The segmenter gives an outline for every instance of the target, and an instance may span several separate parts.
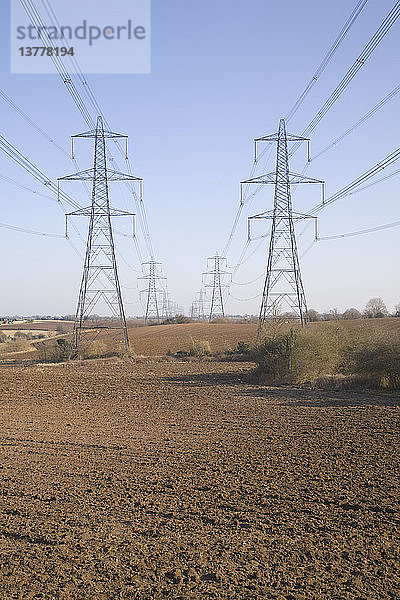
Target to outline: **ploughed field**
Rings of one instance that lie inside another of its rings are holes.
[[[386,395],[263,387],[247,382],[252,363],[234,362],[160,360],[151,358],[95,360],[72,364],[0,366],[0,445],[0,599],[35,599],[108,600],[124,598],[149,599],[311,599],[348,600],[394,599],[399,597],[399,484],[398,480],[399,400]]]

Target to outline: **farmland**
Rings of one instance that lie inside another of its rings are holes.
[[[260,386],[249,381],[253,363],[203,359],[181,360],[161,355],[186,347],[191,337],[208,340],[214,351],[254,336],[254,325],[221,323],[217,325],[194,324],[133,329],[137,358],[125,360],[114,358],[55,364],[4,364],[0,368],[1,387],[0,424],[1,428],[0,589],[2,598],[87,599],[137,598],[238,599],[274,598],[391,599],[397,598],[400,581],[398,568],[399,496],[397,448],[400,422],[398,396],[380,393],[331,392],[300,388]]]

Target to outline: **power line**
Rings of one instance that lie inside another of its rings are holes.
[[[285,120],[288,122],[292,119],[294,115],[298,110],[326,68],[353,25],[359,15],[367,3],[368,0],[360,0],[357,4],[337,37],[309,82],[289,112]]]
[[[0,149],[19,165],[28,172],[28,173],[54,193],[58,195],[58,189],[54,182],[50,179],[11,143],[4,136],[0,135]],[[80,208],[79,204],[64,192],[60,191],[60,197],[68,204],[77,209]]]
[[[38,196],[54,201],[56,201],[56,199],[31,188],[20,183],[9,177],[2,174],[0,174],[0,179],[1,179],[19,188],[30,192]]]
[[[144,240],[149,254],[153,259],[154,252],[149,229],[147,216],[142,194],[139,198],[136,192],[134,185],[127,181],[123,182],[132,194],[136,204],[138,220],[142,229]],[[97,114],[101,115],[107,128],[111,129],[110,125],[105,116],[96,98],[94,93],[80,67],[80,66],[74,54],[70,59],[73,64],[81,84],[89,100]],[[42,0],[42,4],[52,24],[60,27],[58,20],[49,0]],[[119,140],[115,140],[116,146],[121,153],[125,158],[129,175],[133,174],[131,163],[129,158],[121,147]],[[117,170],[121,170],[116,160],[113,158]],[[67,47],[70,47],[67,41],[66,43]],[[81,96],[81,101],[84,102]],[[31,5],[33,3],[29,0]]]
[[[371,228],[356,231],[347,233],[334,235],[330,236],[318,237],[317,241],[324,241],[337,239],[356,236],[370,233],[384,230],[400,226],[400,221],[397,221],[385,224]]]
[[[86,122],[93,129],[95,125],[95,121],[91,114],[91,112],[73,80],[73,76],[69,72],[64,65],[62,59],[53,52],[51,58],[55,67],[79,111]],[[138,221],[143,233],[144,240],[151,258],[154,254],[147,219],[146,212],[142,195],[138,198],[135,188],[128,182],[124,182],[134,197],[136,205]],[[40,32],[48,46],[54,48],[53,42],[49,37],[45,24],[36,7],[32,0],[20,0],[21,3],[31,22]],[[107,128],[111,129],[98,102],[75,57],[69,57],[74,67],[78,81],[82,86],[95,112],[102,117]],[[56,15],[48,0],[42,0],[42,4],[49,18],[51,23],[59,25]],[[128,173],[132,175],[131,164],[127,158],[127,165]],[[117,141],[116,145],[121,152],[123,152],[119,143]],[[115,163],[116,169],[120,170],[118,163],[112,158]],[[65,44],[68,48],[70,47],[66,39]]]
[[[0,227],[23,233],[46,237],[65,239],[65,235],[51,233],[41,232],[34,230],[27,229],[16,226],[10,225],[11,224],[0,223]]]
[[[342,134],[319,152],[312,158],[310,162],[312,162],[328,151],[335,146],[356,129],[364,123],[375,114],[375,113],[400,92],[400,85],[398,85],[387,95],[369,111],[366,113],[355,123]]]
[[[234,285],[245,286],[250,285],[258,281],[265,276],[265,274],[264,272],[256,278],[251,281],[247,282],[238,282],[232,281],[231,283]]]
[[[343,78],[317,113],[302,133],[302,137],[309,137],[309,135],[317,126],[344,91],[359,71],[364,65],[373,52],[396,21],[400,14],[400,0],[397,0],[395,4],[378,29],[369,41]],[[292,146],[291,155],[298,149],[299,144],[297,143]]]
[[[69,153],[57,143],[30,117],[4,92],[4,90],[0,89],[0,97],[10,106],[29,124],[41,135],[50,143],[56,147],[60,151],[65,155],[69,156]]]
[[[355,189],[356,189],[365,181],[366,181],[372,177],[377,173],[392,164],[400,158],[400,147],[399,147],[384,159],[337,192],[323,202],[315,206],[310,212],[312,213],[319,212],[330,204],[342,198],[353,194]]]

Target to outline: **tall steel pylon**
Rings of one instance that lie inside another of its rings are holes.
[[[92,181],[91,206],[80,209],[66,215],[66,233],[68,236],[68,216],[89,216],[89,224],[85,257],[70,352],[70,359],[76,358],[104,330],[114,329],[120,332],[118,341],[125,351],[129,351],[129,340],[117,266],[112,226],[112,217],[127,216],[135,216],[131,213],[110,207],[109,196],[109,182],[121,180],[143,181],[139,178],[107,169],[106,148],[106,139],[115,138],[123,138],[127,141],[127,136],[104,130],[102,116],[97,117],[96,129],[72,136],[72,153],[74,158],[74,138],[94,138],[94,168],[63,177],[58,179],[60,190],[60,181],[87,180]],[[94,315],[94,308],[111,312],[112,320],[100,319]]]
[[[274,172],[241,182],[241,186],[249,184],[271,184],[275,186],[273,210],[255,215],[249,218],[249,239],[251,234],[250,223],[252,219],[272,219],[266,275],[258,323],[258,334],[261,333],[266,321],[276,320],[284,316],[298,320],[304,325],[307,319],[307,304],[301,274],[294,225],[295,220],[314,218],[316,223],[316,217],[292,211],[291,185],[301,183],[315,183],[322,184],[322,191],[324,199],[324,182],[295,173],[289,172],[289,165],[288,142],[308,141],[308,160],[310,160],[309,149],[309,139],[287,133],[284,119],[280,119],[278,133],[255,139],[255,160],[257,160],[257,147],[259,142],[277,142],[276,167]]]
[[[204,283],[204,288],[212,288],[209,317],[208,319],[210,323],[215,317],[224,317],[225,315],[223,292],[223,288],[228,287],[223,282],[223,277],[231,274],[226,271],[221,270],[221,267],[226,269],[226,258],[222,258],[217,253],[216,255],[207,259],[207,268],[213,269],[204,273],[203,274],[203,281],[205,277],[211,279],[211,283]],[[209,267],[211,260],[212,267]]]
[[[169,296],[168,289],[163,289],[162,294],[162,308],[161,313],[163,321],[164,320],[169,319],[171,316],[171,302]]]
[[[198,293],[197,291],[195,298],[192,303],[190,313],[191,318],[199,320],[206,320],[205,307],[205,293],[202,287]]]
[[[162,263],[151,260],[142,264],[143,271],[148,273],[138,279],[148,281],[146,289],[140,290],[140,293],[144,293],[147,295],[146,299],[145,322],[152,321],[160,322],[162,315],[162,302],[164,298],[164,294],[165,290],[157,286],[158,281],[167,279],[158,274],[157,267]]]
[[[206,318],[205,303],[205,295],[203,287],[202,286],[199,292],[198,291],[197,297],[194,303],[195,304],[197,317],[200,320],[205,320]]]

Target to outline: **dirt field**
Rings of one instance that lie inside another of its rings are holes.
[[[71,364],[0,367],[1,494],[0,509],[0,597],[5,600],[28,599],[112,600],[121,598],[152,599],[282,599],[374,600],[399,598],[399,483],[398,478],[399,400],[394,397],[259,387],[245,382],[251,363],[127,361],[115,359]]]

